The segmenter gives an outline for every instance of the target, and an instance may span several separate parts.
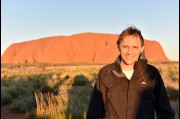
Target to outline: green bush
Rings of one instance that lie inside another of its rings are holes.
[[[82,75],[78,75],[74,77],[73,87],[74,86],[86,86],[84,85],[89,84],[89,81],[84,75],[80,74]]]
[[[74,118],[72,119],[76,118],[74,119],[81,119],[85,118],[85,115],[84,115],[86,112],[88,108],[91,95],[92,89],[93,88],[89,86],[85,86],[78,95],[76,93],[72,94],[70,93],[69,95],[68,106],[66,110],[66,114],[67,116],[70,115]]]
[[[85,87],[80,93],[81,96],[85,98],[82,99],[86,99],[82,102],[86,102],[89,103],[92,93],[93,89],[93,87],[89,86],[85,86]]]
[[[41,92],[45,93],[49,92],[53,92],[53,88],[51,88],[51,87],[47,85],[43,85],[40,90]]]
[[[63,78],[66,80],[70,78],[70,77],[71,76],[67,75]]]
[[[20,93],[20,92],[17,91],[17,87],[14,85],[12,85],[12,86],[8,88],[8,91],[9,93],[14,99],[18,97]]]
[[[35,89],[33,88],[33,84],[30,82],[22,82],[17,85],[17,90],[19,93],[19,95],[33,95],[33,93]]]
[[[12,102],[9,107],[10,111],[15,112],[23,112],[30,111],[34,109],[36,105],[35,97],[31,96],[21,96],[23,97],[19,96],[18,98],[13,100],[13,104]]]
[[[1,105],[10,104],[11,103],[13,99],[11,95],[9,94],[8,89],[7,87],[2,86],[1,89]]]
[[[8,93],[6,94],[1,95],[1,105],[10,104],[11,103],[13,99],[11,95]]]
[[[171,87],[168,87],[166,88],[167,92],[168,95],[170,100],[175,100],[179,99],[179,90],[175,89]]]
[[[17,80],[11,79],[7,79],[5,80],[1,80],[1,86],[10,87],[13,85],[15,85],[19,82]]]

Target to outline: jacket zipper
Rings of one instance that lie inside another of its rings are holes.
[[[127,119],[127,115],[128,107],[128,99],[129,87],[130,80],[127,79],[128,81],[127,94],[127,101],[126,114],[126,119]]]

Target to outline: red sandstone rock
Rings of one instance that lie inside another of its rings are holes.
[[[116,43],[117,40],[119,35],[117,34],[112,34],[92,33],[80,33],[82,34],[77,34],[70,36],[56,36],[44,38],[39,39],[25,42],[17,43],[15,43],[9,46],[4,53],[1,58],[2,63],[101,63],[99,64],[111,63],[115,60],[119,53]],[[148,61],[154,61],[165,62],[170,60],[166,57],[166,56],[161,46],[157,41],[153,41],[145,40],[145,51]]]

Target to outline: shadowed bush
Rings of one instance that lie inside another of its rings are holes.
[[[41,92],[45,93],[49,92],[53,92],[53,89],[48,85],[43,85],[40,90]]]
[[[74,78],[73,86],[84,86],[88,84],[89,84],[89,82],[88,77],[87,79],[84,75],[80,74],[82,75],[76,75]]]
[[[179,90],[175,89],[171,87],[167,87],[166,90],[170,100],[175,100],[179,99]]]
[[[8,88],[4,86],[1,86],[1,105],[10,104],[12,102],[13,98],[11,95],[10,93],[9,95]]]
[[[30,111],[34,109],[36,105],[35,101],[35,97],[31,96],[27,96],[25,97],[21,97],[23,98],[19,97],[13,101],[12,105],[11,103],[9,107],[10,111],[15,112],[23,112]]]

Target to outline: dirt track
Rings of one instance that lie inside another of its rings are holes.
[[[26,119],[26,113],[13,113],[8,110],[8,106],[7,105],[5,106],[1,106],[1,119]]]

